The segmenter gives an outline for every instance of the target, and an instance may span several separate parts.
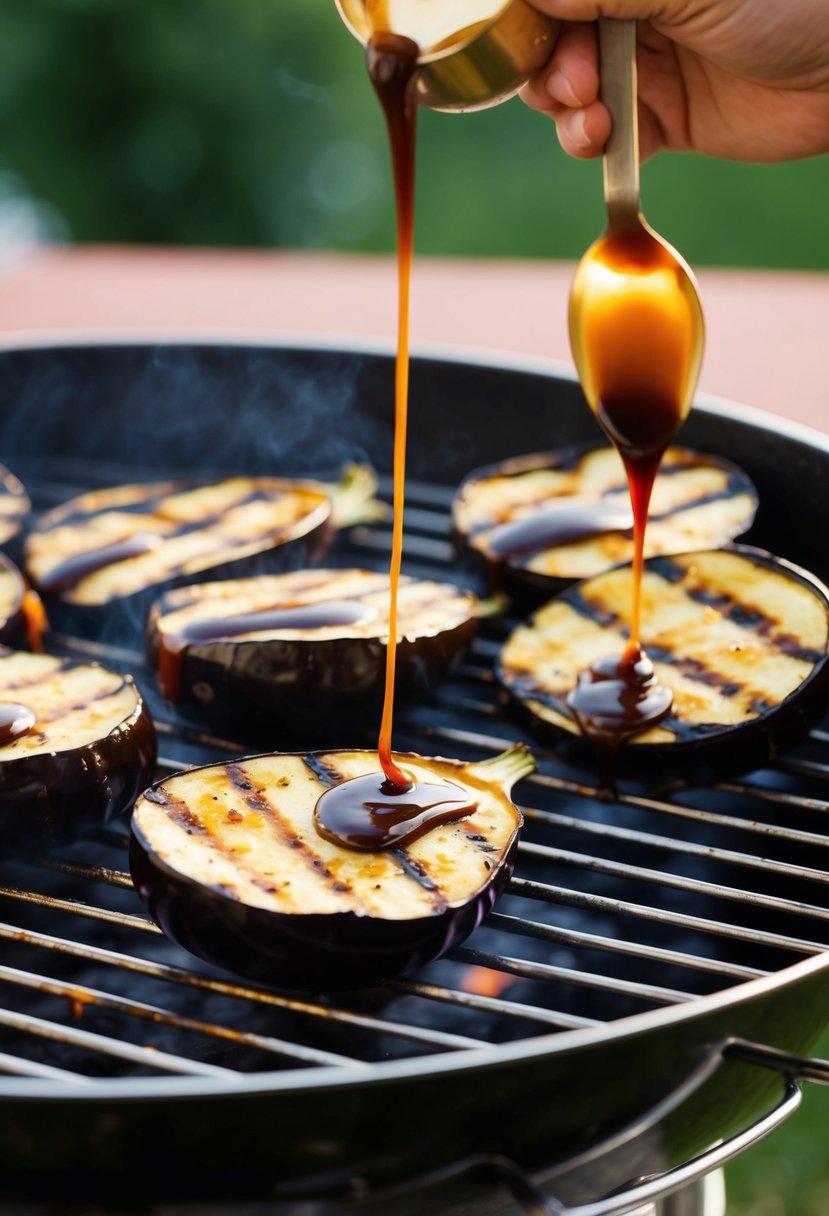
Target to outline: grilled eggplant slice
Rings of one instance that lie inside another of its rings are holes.
[[[26,568],[37,589],[51,596],[60,613],[57,623],[83,631],[100,631],[102,605],[107,607],[107,620],[118,607],[134,619],[142,617],[158,590],[191,581],[194,575],[208,570],[218,577],[286,568],[317,560],[330,544],[335,528],[354,521],[359,511],[344,515],[333,486],[274,478],[242,476],[207,484],[172,482],[128,485],[87,493],[42,516],[25,543]],[[372,514],[373,477],[366,482],[361,469],[341,485],[340,497],[349,509],[359,502]]]
[[[492,589],[505,591],[526,606],[543,602],[572,582],[633,560],[632,515],[624,468],[615,448],[548,452],[507,461],[472,473],[460,488],[452,510],[457,543],[484,561]],[[719,547],[749,530],[757,509],[757,493],[743,471],[725,460],[674,446],[666,452],[653,491],[646,541],[646,557]]]
[[[829,591],[814,577],[789,563],[748,546],[651,559],[646,565],[642,585],[642,645],[653,663],[658,681],[673,689],[673,707],[658,725],[630,740],[622,750],[618,771],[623,775],[682,777],[703,782],[729,771],[746,771],[772,761],[780,749],[800,736],[826,707],[829,696]],[[604,657],[621,653],[628,638],[632,570],[625,566],[594,577],[560,594],[514,631],[501,651],[496,674],[516,702],[526,710],[537,734],[558,745],[579,735],[567,698],[580,673]]]
[[[43,636],[48,625],[41,598],[27,585],[17,567],[4,555],[0,553],[0,648],[5,647],[40,651],[43,647]]]
[[[93,663],[72,662],[47,655],[4,650],[0,654],[0,839],[6,847],[32,841],[57,842],[72,839],[129,809],[137,795],[153,777],[156,754],[155,726],[133,680]]]
[[[264,755],[175,774],[149,788],[137,802],[132,819],[130,866],[136,889],[158,926],[180,945],[209,962],[276,987],[324,989],[360,986],[434,960],[472,932],[491,908],[511,874],[522,816],[509,797],[513,783],[536,767],[530,753],[519,744],[496,759],[478,764],[400,753],[395,758],[417,781],[446,782],[459,787],[476,808],[463,818],[438,826],[406,845],[378,852],[360,852],[332,843],[316,832],[314,806],[326,788],[378,770],[376,751],[342,751]]]
[[[365,740],[365,723],[375,724],[383,698],[389,610],[389,576],[360,569],[314,569],[248,579],[199,584],[170,591],[151,609],[147,645],[165,697],[218,729],[228,729],[247,739],[285,742],[313,728],[314,742],[341,746]],[[425,694],[466,648],[476,629],[477,600],[472,594],[445,584],[403,577],[399,585],[398,610],[397,694],[401,700]]]

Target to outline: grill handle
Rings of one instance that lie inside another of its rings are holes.
[[[802,1057],[773,1048],[737,1038],[728,1040],[723,1050],[724,1057],[737,1059],[743,1062],[750,1063],[776,1071],[789,1079],[805,1080],[824,1085],[829,1085],[829,1060]]]
[[[662,1174],[637,1179],[622,1191],[585,1205],[568,1208],[541,1192],[523,1171],[511,1161],[501,1158],[491,1158],[478,1162],[478,1170],[483,1167],[496,1176],[528,1216],[630,1216],[644,1206],[660,1200],[721,1168],[735,1157],[765,1138],[797,1110],[802,1096],[799,1081],[806,1080],[829,1086],[829,1061],[803,1057],[734,1037],[726,1041],[719,1050],[722,1058],[735,1059],[774,1071],[782,1075],[785,1081],[784,1097],[773,1109],[743,1131],[689,1161]]]

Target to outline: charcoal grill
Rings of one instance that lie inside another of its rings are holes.
[[[611,1216],[688,1185],[776,1127],[798,1105],[800,1079],[828,1080],[829,1064],[805,1059],[829,1020],[829,725],[824,722],[774,767],[707,786],[627,787],[612,806],[596,798],[595,778],[538,747],[539,771],[517,789],[527,822],[514,879],[490,920],[447,959],[364,992],[292,995],[250,986],[201,965],[164,940],[140,909],[126,873],[126,825],[108,825],[91,840],[0,866],[0,1108],[2,1197],[94,1199],[111,1204],[232,1197],[264,1212],[354,1210],[404,1212],[403,1194],[453,1193],[478,1179],[497,1180],[524,1212]],[[334,475],[344,460],[369,460],[389,493],[392,363],[388,350],[208,341],[16,347],[0,352],[0,452],[43,510],[93,487],[199,471]],[[571,373],[547,363],[513,365],[432,352],[414,358],[405,569],[423,577],[456,576],[448,509],[454,488],[472,467],[514,454],[597,439],[597,432]],[[683,443],[739,461],[758,485],[761,507],[750,539],[829,578],[829,554],[813,521],[829,515],[829,440],[722,403],[700,402],[683,432]],[[501,707],[491,662],[511,622],[488,624],[459,669],[428,704],[399,715],[396,747],[482,759],[523,734]],[[237,739],[218,739],[164,707],[143,664],[140,627],[120,636],[104,621],[94,641],[56,634],[49,647],[134,672],[160,728],[160,773],[251,750]],[[337,564],[387,565],[390,531],[382,522],[340,536],[331,558]],[[369,722],[360,741],[372,745],[377,725]]]

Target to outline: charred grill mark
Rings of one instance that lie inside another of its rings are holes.
[[[779,629],[778,624],[760,610],[742,603],[728,592],[697,587],[683,589],[688,599],[714,609],[738,627],[767,640],[778,652],[792,659],[815,665],[826,657],[826,651],[818,651],[805,647],[795,635]],[[648,562],[649,568],[670,582],[680,584],[687,575],[689,570],[665,557]]]
[[[194,813],[185,801],[168,792],[164,787],[147,789],[143,797],[148,801],[163,808],[170,820],[184,829],[188,835],[198,835],[212,838],[207,828],[200,818]]]
[[[63,659],[54,666],[49,668],[48,672],[41,671],[32,678],[2,683],[3,694],[23,689],[32,690],[45,683],[55,676],[72,668],[74,664],[71,659]]]
[[[746,690],[747,686],[742,683],[727,679],[724,674],[709,668],[700,660],[692,657],[679,655],[665,646],[648,645],[647,652],[653,662],[671,666],[675,670],[688,678],[718,689],[722,696],[731,698]]]
[[[96,516],[114,511],[136,521],[138,526],[134,532],[116,541],[88,550],[79,550],[46,571],[39,581],[42,588],[53,591],[65,591],[75,587],[90,575],[110,566],[157,550],[165,543],[200,531],[208,537],[228,513],[256,502],[274,503],[286,497],[285,490],[270,494],[257,487],[238,499],[212,512],[207,511],[194,520],[180,520],[165,511],[165,505],[173,496],[168,494],[116,507],[105,505],[93,512],[78,511],[46,522],[38,531],[49,532],[59,527],[76,526],[82,535]],[[148,542],[135,548],[136,537],[142,536],[140,522],[152,518],[165,525],[160,533],[147,533]],[[217,535],[215,548],[225,548],[230,552],[249,543],[251,537],[233,539]],[[181,563],[170,567],[170,574],[184,569]],[[290,521],[276,531],[283,532],[296,521]],[[177,493],[188,493],[188,487],[181,487]],[[256,534],[268,534],[272,528]]]
[[[54,707],[47,711],[42,712],[39,716],[39,720],[45,723],[53,724],[71,713],[84,710],[118,695],[128,684],[127,679],[122,679],[120,683],[111,688],[98,690],[95,694],[81,701],[66,705]]]
[[[348,893],[353,896],[352,888],[329,869],[325,861],[292,832],[280,815],[278,810],[262,791],[255,789],[242,768],[236,764],[227,764],[226,769],[228,778],[233,786],[240,790],[245,804],[248,808],[261,814],[278,840],[297,852],[307,866],[319,877],[327,882],[333,890],[339,893]],[[251,875],[256,885],[263,886],[263,880],[255,871],[251,870]],[[266,890],[271,890],[272,884],[264,886]]]
[[[571,591],[564,598],[569,607],[578,615],[591,620],[603,628],[616,628],[626,637],[629,629],[624,626],[618,614],[611,608],[597,599],[593,599],[578,591]]]
[[[321,784],[328,788],[338,785],[345,780],[344,774],[337,769],[333,764],[322,759],[320,755],[309,753],[303,757],[304,764]]]
[[[424,865],[411,857],[402,849],[393,849],[391,854],[401,867],[407,877],[413,880],[425,891],[429,894],[435,911],[441,911],[446,905],[446,899],[439,886],[430,876]]]

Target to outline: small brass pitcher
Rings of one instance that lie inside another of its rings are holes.
[[[421,49],[413,84],[419,103],[435,110],[458,112],[478,110],[500,103],[514,95],[531,74],[545,64],[552,51],[558,24],[523,0],[335,0],[341,17],[353,35],[365,45],[374,31],[390,31],[413,39]]]

